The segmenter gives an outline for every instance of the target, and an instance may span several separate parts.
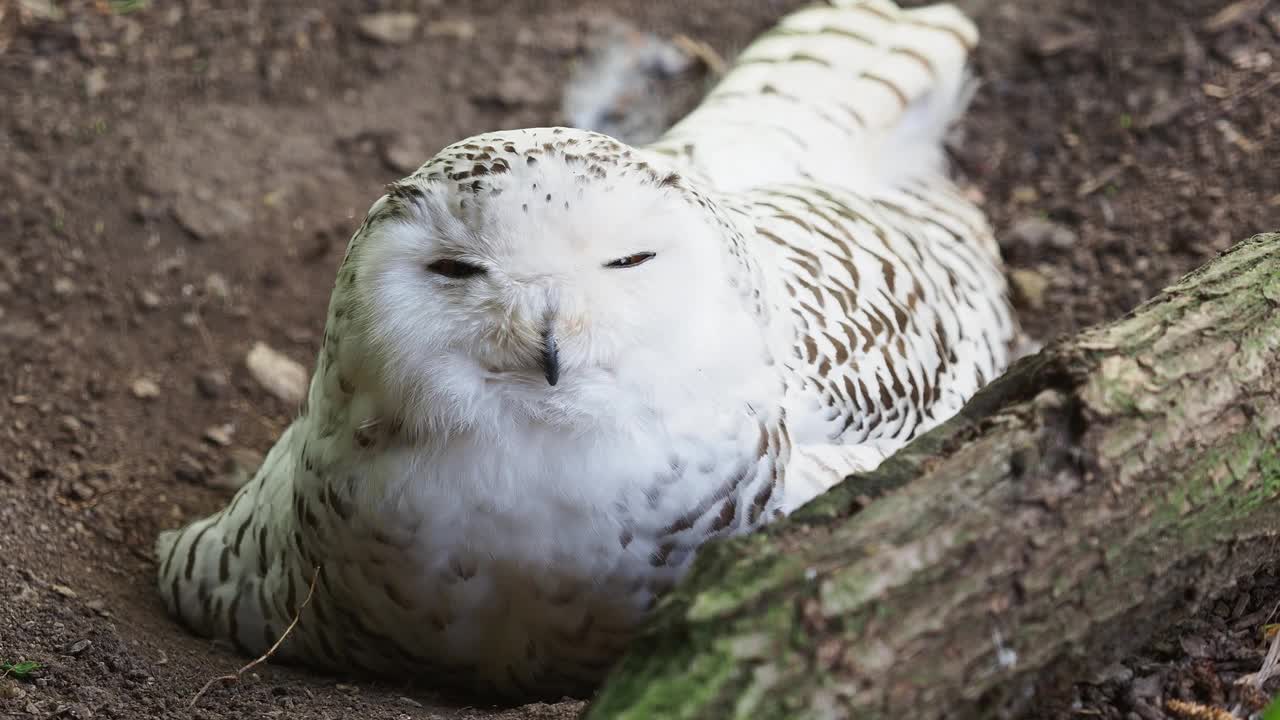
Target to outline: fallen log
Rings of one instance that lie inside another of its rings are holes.
[[[1266,234],[1241,243],[1113,323],[1064,339],[1021,361],[976,396],[956,418],[915,440],[874,472],[856,475],[765,532],[705,547],[689,576],[669,595],[584,714],[588,718],[957,718],[1017,715],[1036,707],[1038,691],[1087,665],[1095,670],[1130,651],[1232,582],[1280,556],[1280,234]]]

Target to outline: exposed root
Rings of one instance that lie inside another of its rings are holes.
[[[244,673],[269,659],[277,650],[299,621],[302,611],[311,601],[317,582],[320,566],[316,566],[306,596],[298,607],[290,623],[272,646],[262,655],[241,667],[236,673],[211,678],[193,697],[188,705],[188,709],[192,709],[206,692],[215,684],[220,682],[229,684],[238,682]]]

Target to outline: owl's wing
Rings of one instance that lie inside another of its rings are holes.
[[[293,562],[295,518],[294,466],[299,453],[296,443],[304,436],[295,422],[276,443],[251,481],[245,484],[221,511],[177,529],[160,533],[155,551],[160,563],[159,590],[168,610],[186,627],[197,634],[229,639],[241,652],[257,654],[269,647],[283,632],[294,613],[282,602],[287,596],[300,603],[311,579],[303,576],[301,563]],[[287,595],[276,590],[285,583],[292,589]]]
[[[885,0],[832,0],[785,16],[776,27],[753,42],[740,54],[731,70],[696,109],[647,149],[667,156],[685,171],[722,191],[733,192],[773,183],[814,180],[865,192],[942,168],[940,140],[947,124],[959,113],[968,99],[967,56],[978,40],[974,24],[949,4],[904,10]]]

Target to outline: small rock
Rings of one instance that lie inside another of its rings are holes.
[[[1134,675],[1133,670],[1121,663],[1117,662],[1107,666],[1099,671],[1089,678],[1088,682],[1095,685],[1123,685],[1133,679]]]
[[[1012,189],[1011,196],[1014,201],[1023,204],[1030,204],[1035,202],[1039,199],[1039,195],[1035,188],[1023,185]]]
[[[107,88],[106,73],[106,69],[102,67],[93,67],[86,73],[84,81],[85,93],[91,99],[98,97]]]
[[[60,584],[54,584],[49,587],[50,589],[57,594],[65,598],[72,599],[77,597],[77,593],[68,586]]]
[[[1205,638],[1196,636],[1187,636],[1179,639],[1180,646],[1187,655],[1193,658],[1200,659],[1210,658],[1211,653],[1208,641]]]
[[[65,430],[73,434],[78,433],[82,427],[82,423],[74,416],[67,415],[62,417],[59,424]]]
[[[225,424],[218,426],[212,426],[206,429],[203,436],[205,440],[212,443],[223,447],[227,447],[231,445],[234,426],[230,424]]]
[[[256,342],[246,357],[246,365],[251,374],[267,391],[289,404],[296,405],[302,401],[306,390],[307,374],[303,366],[290,358],[260,342]]]
[[[1077,241],[1077,234],[1067,227],[1039,217],[1032,217],[1017,222],[1006,234],[1006,245],[1021,245],[1032,248],[1038,248],[1046,246],[1058,249],[1067,249],[1074,246]]]
[[[241,203],[229,198],[215,196],[212,192],[207,190],[181,194],[175,201],[171,211],[178,223],[198,240],[214,239],[248,226],[252,223],[252,215]]]
[[[161,392],[160,388],[156,382],[146,378],[140,378],[133,381],[131,385],[131,392],[136,398],[144,400],[150,400],[158,397]]]
[[[75,292],[76,288],[75,284],[70,278],[64,277],[58,277],[53,284],[53,292],[57,295],[65,297]]]
[[[153,291],[144,289],[138,293],[138,301],[141,306],[146,309],[154,309],[160,306],[162,301],[159,295]]]
[[[389,44],[403,44],[412,40],[420,21],[416,14],[407,12],[379,12],[360,16],[357,20],[357,30],[362,36],[371,41]]]
[[[167,275],[175,273],[185,266],[186,262],[186,256],[181,252],[163,259],[156,264],[155,271],[156,275]]]
[[[212,273],[205,278],[205,292],[211,297],[224,301],[228,299],[231,293],[229,284],[224,276],[218,273]]]
[[[86,607],[93,612],[102,617],[110,617],[111,613],[106,607],[105,601],[98,599],[87,601]]]
[[[78,656],[93,645],[91,641],[87,639],[82,639],[75,642],[66,648],[66,653],[73,656]]]
[[[1043,308],[1045,303],[1045,294],[1050,284],[1050,280],[1039,272],[1033,270],[1021,268],[1013,268],[1008,272],[1011,282],[1018,293],[1026,302],[1031,309],[1039,310]]]
[[[208,399],[216,399],[222,396],[229,385],[229,381],[225,373],[217,370],[207,370],[196,375],[195,384],[198,391],[202,396]]]

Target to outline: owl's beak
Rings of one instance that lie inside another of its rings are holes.
[[[542,333],[542,347],[541,358],[544,375],[549,385],[555,386],[559,380],[560,369],[558,345],[553,330],[553,323],[549,319]]]

